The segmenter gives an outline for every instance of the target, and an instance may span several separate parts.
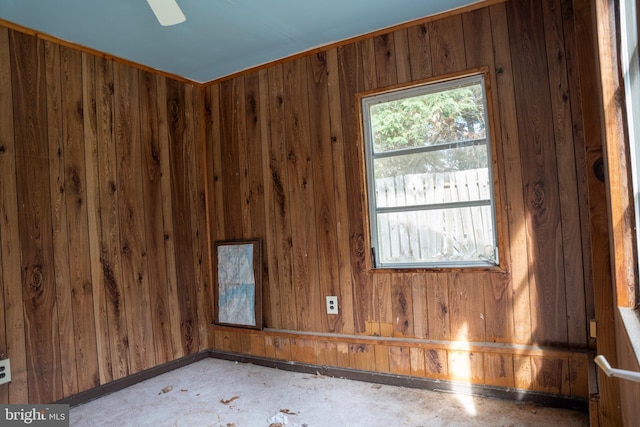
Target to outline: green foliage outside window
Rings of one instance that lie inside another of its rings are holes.
[[[482,87],[478,84],[381,103],[371,107],[371,125],[374,149],[376,153],[436,145],[455,142],[482,139],[486,138],[485,114]],[[442,152],[433,152],[419,158],[407,159],[397,159],[385,162],[386,167],[376,167],[376,177],[394,176],[398,169],[414,173],[437,172],[485,167],[487,163],[486,148],[466,150],[446,150]]]

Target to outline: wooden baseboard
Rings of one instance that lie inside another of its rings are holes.
[[[208,351],[204,350],[166,363],[113,381],[65,398],[53,403],[60,404],[68,404],[73,407],[107,395],[114,392],[124,389],[143,381],[174,370],[204,359],[210,356]]]
[[[243,363],[250,363],[260,366],[301,373],[318,374],[326,376],[373,383],[421,389],[441,392],[463,394],[507,400],[526,402],[542,406],[577,410],[587,412],[589,408],[589,400],[569,396],[490,386],[447,381],[377,372],[357,370],[348,368],[333,367],[280,360],[235,353],[213,350],[209,350],[209,357]]]
[[[210,329],[211,350],[296,363],[333,367],[459,384],[465,384],[499,390],[518,390],[514,393],[532,393],[547,396],[566,396],[569,400],[586,401],[590,398],[588,381],[591,352],[587,349],[575,349],[499,343],[443,341],[375,336],[354,336],[305,333],[269,329],[258,331],[235,328],[224,328],[216,326]]]
[[[126,388],[143,381],[204,359],[209,357],[218,359],[252,364],[294,372],[314,374],[365,382],[421,389],[448,393],[469,394],[476,396],[532,403],[543,406],[588,411],[589,407],[589,400],[569,396],[482,385],[432,379],[338,367],[334,367],[282,360],[237,353],[214,350],[205,350],[111,382],[60,400],[55,403],[77,406]]]

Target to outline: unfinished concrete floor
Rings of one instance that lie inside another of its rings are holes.
[[[276,427],[332,427],[469,426],[588,426],[588,414],[577,411],[539,407],[532,404],[376,384],[287,371],[247,364],[208,358],[70,409],[70,426],[201,427]]]

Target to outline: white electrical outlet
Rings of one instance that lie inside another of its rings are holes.
[[[336,296],[326,296],[326,302],[327,314],[337,314],[339,313],[338,308],[338,297]]]
[[[11,382],[10,360],[7,358],[8,359],[0,360],[0,384],[8,383]]]

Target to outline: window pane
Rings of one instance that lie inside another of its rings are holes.
[[[379,93],[362,99],[366,160],[371,240],[378,268],[497,265],[498,257],[489,133],[487,129],[487,113],[483,75],[469,75],[456,80],[450,80]]]
[[[465,171],[436,173],[398,175],[393,177],[383,178],[376,178],[375,183],[377,208],[390,208],[423,205],[476,201],[491,201],[491,189],[488,169],[484,169],[470,169]]]
[[[493,218],[490,206],[449,209],[378,214],[378,245],[377,262],[382,263],[457,263],[466,262],[495,263],[496,249],[494,243]]]
[[[416,173],[438,172],[451,171],[462,171],[470,169],[483,168],[488,168],[488,158],[486,145],[482,142],[477,145],[466,146],[425,152],[397,155],[390,157],[378,158],[374,160],[374,171],[376,178],[383,177],[388,177]]]
[[[370,106],[371,125],[374,153],[411,148],[430,146],[457,141],[485,138],[485,115],[482,85],[475,83],[456,86],[452,88],[405,98],[378,103]]]

